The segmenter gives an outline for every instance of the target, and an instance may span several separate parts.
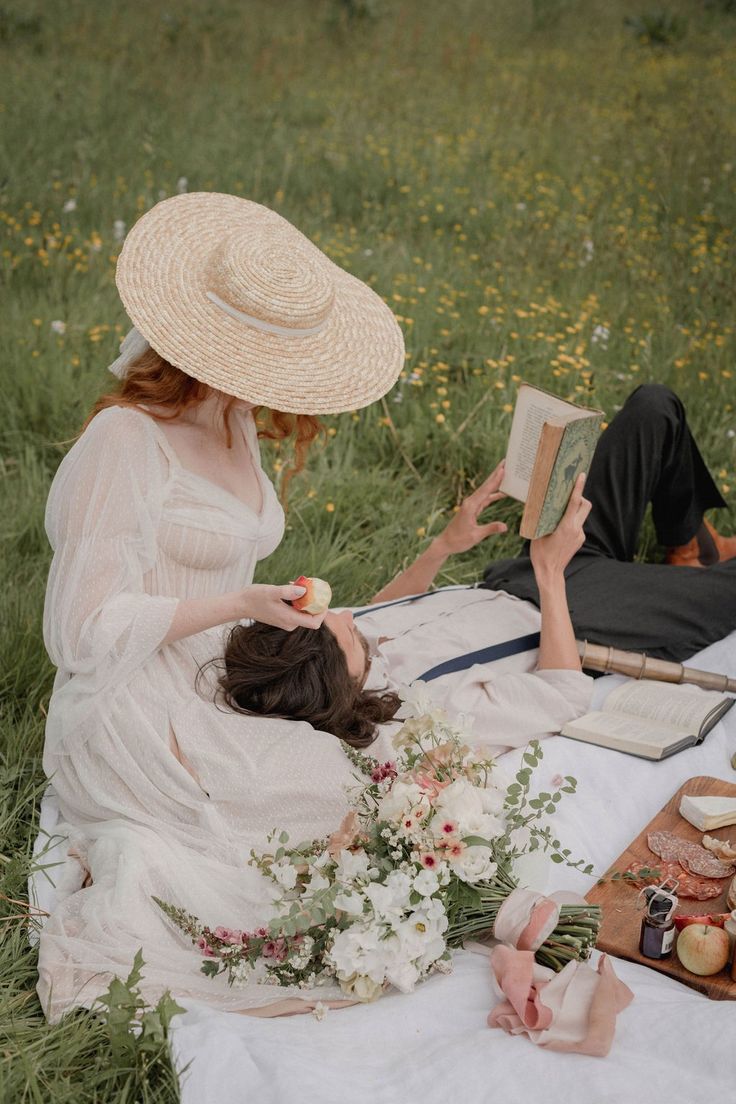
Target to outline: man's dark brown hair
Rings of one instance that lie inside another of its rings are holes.
[[[400,700],[394,692],[364,691],[361,682],[350,674],[345,656],[334,634],[324,624],[317,629],[299,628],[291,632],[261,623],[238,625],[230,631],[219,681],[226,704],[235,711],[251,714],[307,721],[315,728],[333,734],[355,748],[366,748],[375,738],[376,726],[393,718],[400,705]]]

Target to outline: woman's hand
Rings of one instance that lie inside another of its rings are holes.
[[[583,526],[592,506],[591,502],[583,497],[583,490],[586,476],[582,474],[577,477],[566,511],[554,532],[546,536],[531,541],[530,555],[537,582],[540,587],[563,576],[564,570],[570,561],[583,545],[585,538]]]
[[[447,555],[464,552],[474,547],[489,536],[507,531],[507,525],[502,522],[492,522],[482,525],[478,523],[479,516],[491,504],[507,496],[498,490],[504,477],[505,463],[503,459],[496,468],[480,486],[462,502],[458,510],[434,543]]]
[[[300,627],[316,629],[320,627],[326,614],[312,615],[296,610],[289,603],[304,594],[306,590],[304,586],[255,584],[246,588],[242,593],[243,617],[290,631]]]

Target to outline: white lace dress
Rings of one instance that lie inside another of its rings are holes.
[[[260,987],[232,990],[199,974],[199,957],[185,938],[175,933],[151,900],[153,894],[191,910],[208,923],[251,928],[268,917],[269,885],[246,863],[251,847],[262,845],[269,829],[282,826],[300,839],[332,832],[346,811],[345,787],[354,771],[335,738],[293,722],[245,718],[216,709],[208,678],[198,696],[194,686],[200,665],[223,654],[223,627],[163,645],[179,599],[215,596],[251,583],[255,565],[278,545],[284,529],[283,512],[261,465],[252,414],[236,413],[234,429],[244,432],[264,491],[260,515],[224,489],[181,466],[162,428],[144,412],[114,406],[99,413],[59,466],[49,497],[45,524],[54,553],[44,613],[44,640],[57,672],[48,712],[44,766],[58,797],[73,855],[57,879],[61,899],[45,927],[40,942],[39,992],[48,1016],[54,1020],[74,1004],[88,1005],[108,986],[112,974],[126,975],[138,947],[143,948],[145,985],[151,999],[164,990],[237,1009],[248,1009],[298,994]],[[337,990],[324,990],[320,999],[339,996]],[[177,744],[188,769],[173,752]],[[87,872],[93,884],[81,888]]]

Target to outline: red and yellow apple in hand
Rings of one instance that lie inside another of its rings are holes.
[[[312,578],[301,576],[293,581],[296,586],[305,587],[305,594],[291,602],[292,606],[296,609],[312,615],[318,615],[326,612],[329,607],[332,595],[331,587],[327,582],[318,578]]]

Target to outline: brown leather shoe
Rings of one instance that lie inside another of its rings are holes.
[[[704,563],[701,559],[701,545],[696,535],[687,544],[667,549],[665,559],[666,563],[675,566],[702,567],[711,566],[710,562]],[[703,523],[719,557],[711,562],[722,562],[736,557],[736,536],[730,537],[725,537],[718,533],[708,521],[704,519]]]

